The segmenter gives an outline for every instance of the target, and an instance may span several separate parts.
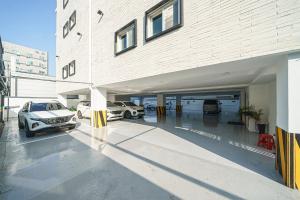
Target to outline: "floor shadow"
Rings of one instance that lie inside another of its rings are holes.
[[[6,169],[0,171],[0,199],[63,199],[65,200],[82,199],[168,199],[175,200],[180,198],[130,170],[104,155],[100,151],[96,151],[69,135],[65,135],[58,138],[52,138],[44,142],[36,142],[19,146],[13,143],[9,144],[8,148],[11,165],[8,165]]]
[[[129,140],[129,139],[123,141],[116,144],[113,144],[107,141],[103,141],[103,139],[95,137],[92,138],[99,141],[105,143],[105,145],[108,145],[125,153],[145,162],[152,165],[157,167],[174,175],[184,179],[210,191],[226,198],[233,199],[245,199],[239,196],[207,183],[190,176],[161,164],[155,161],[149,159],[140,155],[134,153],[126,149],[119,146],[119,144]],[[78,130],[80,133],[85,135],[89,137],[93,137],[88,133],[80,130]],[[140,133],[134,137],[137,137],[141,135],[149,132],[156,128],[154,128],[147,131]],[[105,148],[105,146],[103,147],[101,148]],[[133,136],[131,139],[134,138]]]
[[[248,132],[245,127],[229,125],[224,121],[216,125],[216,119],[210,116],[203,121],[203,116],[194,117],[190,114],[186,116],[181,116],[180,118],[176,118],[173,112],[168,115],[165,120],[155,123],[150,123],[141,119],[139,120],[129,120],[128,122],[151,126],[162,129],[183,139],[200,147],[229,160],[246,168],[277,182],[282,184],[282,180],[275,169],[275,162],[274,155],[270,152],[255,147],[257,139],[257,134]],[[240,135],[229,134],[225,132],[233,131]],[[195,123],[197,127],[194,127]],[[221,127],[217,127],[221,124]]]

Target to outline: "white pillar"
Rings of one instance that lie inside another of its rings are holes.
[[[91,92],[91,125],[96,128],[101,128],[106,126],[107,124],[107,90],[103,88],[92,87],[90,88]]]
[[[107,100],[113,102],[117,101],[116,100],[116,95],[114,94],[108,94],[107,96]]]
[[[276,93],[277,99],[277,126],[286,131],[290,133],[300,133],[300,125],[299,121],[300,117],[300,62],[300,53],[296,53],[288,56],[286,62],[284,62],[282,66],[278,68],[277,75],[277,84],[276,82],[277,90],[277,95]]]
[[[283,178],[283,182],[289,187],[294,188],[299,188],[300,182],[300,122],[299,124],[300,115],[300,52],[298,52],[287,56],[282,64],[278,69],[276,76],[276,80],[277,114],[276,120],[277,130],[276,138],[277,146],[277,151],[276,158],[278,171],[279,171]]]
[[[94,111],[106,111],[107,107],[107,90],[103,88],[99,88],[93,87],[91,89],[91,109]]]
[[[162,107],[164,107],[166,105],[166,101],[164,95],[162,94],[157,94],[157,106]]]
[[[64,95],[58,94],[57,98],[60,103],[61,103],[66,107],[68,107],[67,95]]]

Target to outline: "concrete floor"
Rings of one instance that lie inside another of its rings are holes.
[[[208,116],[204,118],[200,113],[184,113],[181,118],[176,118],[175,112],[169,112],[166,119],[156,124],[156,115],[149,113],[144,119],[109,122],[108,127],[96,130],[83,122],[73,131],[42,133],[33,138],[26,138],[23,131],[19,132],[16,120],[10,121],[6,126],[0,141],[0,199],[162,199],[300,199],[300,192],[287,188],[281,184],[281,179],[274,169],[274,154],[256,147],[257,134],[251,133],[239,126],[227,125],[227,119],[230,118],[230,113],[223,113],[220,117]]]

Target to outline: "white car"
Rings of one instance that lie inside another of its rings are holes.
[[[26,137],[33,137],[35,132],[45,129],[54,128],[63,128],[74,129],[77,123],[75,115],[60,103],[56,101],[30,101],[25,104],[18,114],[18,125],[20,129],[25,129]]]
[[[124,114],[124,113],[121,107],[118,106],[109,101],[107,101],[107,119],[108,121],[122,119]],[[91,102],[89,101],[81,101],[77,106],[77,115],[79,119],[86,118],[90,118],[91,116]]]
[[[144,111],[144,107],[138,106],[135,104],[129,101],[117,101],[113,103],[123,108],[124,113],[124,117],[130,119],[128,118],[136,117],[140,117],[144,116],[145,112]]]

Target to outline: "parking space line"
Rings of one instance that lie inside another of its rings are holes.
[[[52,136],[44,138],[34,140],[25,142],[19,143],[16,145],[19,146],[24,145],[32,143],[46,140],[55,138],[65,136],[69,134],[67,133],[63,133],[65,134],[55,135],[57,136]]]

